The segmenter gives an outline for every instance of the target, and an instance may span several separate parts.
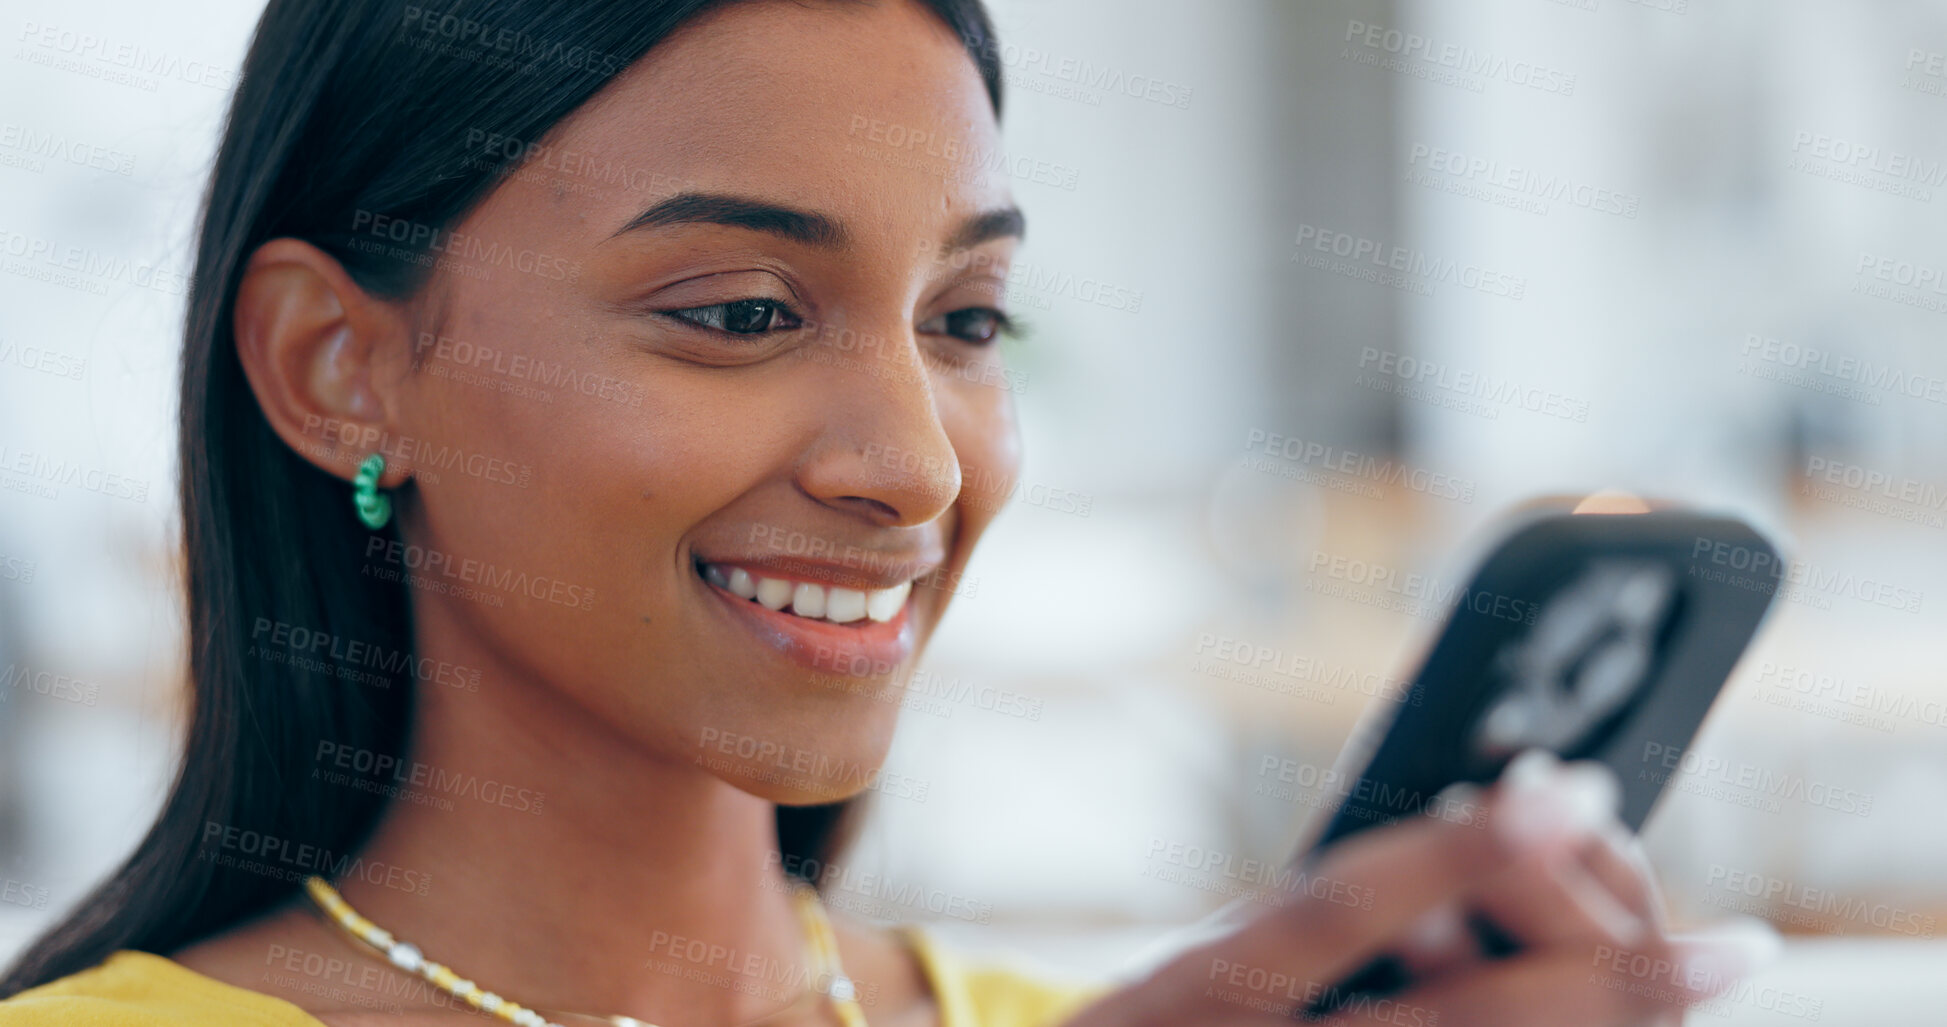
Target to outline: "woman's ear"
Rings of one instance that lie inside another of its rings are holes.
[[[402,385],[410,369],[410,325],[398,306],[364,292],[333,257],[301,239],[277,238],[263,244],[251,255],[243,275],[233,311],[234,336],[242,368],[270,426],[295,451],[325,471],[350,481],[368,454],[382,452],[388,461],[379,487],[395,488],[411,475],[405,447],[397,444]]]

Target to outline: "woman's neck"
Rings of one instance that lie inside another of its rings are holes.
[[[555,697],[546,687],[490,671],[492,695],[423,683],[410,764],[385,776],[399,790],[360,857],[364,871],[339,880],[347,900],[365,916],[486,988],[525,1004],[605,1015],[619,1013],[654,1022],[740,1023],[787,1004],[807,983],[806,941],[779,862],[773,805],[687,764],[653,758],[578,705]],[[326,757],[321,771],[345,773]]]

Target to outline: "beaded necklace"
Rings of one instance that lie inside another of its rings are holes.
[[[523,1027],[562,1027],[539,1012],[484,989],[445,965],[425,957],[417,946],[402,940],[358,913],[327,880],[314,875],[305,880],[306,891],[323,914],[353,940],[374,950],[394,966],[414,974],[476,1009]],[[816,969],[810,994],[830,998],[844,1027],[867,1027],[853,981],[842,970],[834,933],[815,889],[804,882],[792,880],[794,904],[803,923]],[[657,1027],[639,1019],[618,1015],[603,1016],[556,1011],[550,1015],[597,1020],[619,1027]]]

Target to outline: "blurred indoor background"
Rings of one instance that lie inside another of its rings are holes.
[[[1496,0],[1471,4],[1278,0],[992,0],[1006,46],[1008,167],[1032,225],[1011,296],[1033,333],[1012,350],[1029,453],[1021,490],[982,547],[910,697],[890,768],[930,783],[923,803],[881,794],[831,902],[868,918],[928,920],[960,942],[1082,976],[1133,966],[1158,937],[1223,905],[1239,864],[1286,859],[1333,792],[1292,782],[1331,765],[1358,716],[1396,690],[1442,610],[1396,593],[1408,574],[1454,580],[1511,507],[1533,497],[1613,488],[1742,513],[1783,541],[1800,569],[1709,720],[1697,752],[1730,772],[1686,775],[1645,830],[1675,918],[1763,914],[1794,938],[1768,986],[1692,1016],[1699,1023],[1793,1020],[1765,995],[1789,988],[1819,1001],[1822,1023],[1930,1023],[1947,994],[1934,918],[1947,916],[1947,821],[1934,815],[1947,791],[1947,583],[1947,5],[1891,0]],[[195,12],[129,0],[18,0],[0,30],[0,685],[0,953],[11,954],[122,856],[153,813],[170,769],[180,686],[172,448],[177,339],[196,203],[258,2],[201,0]],[[75,57],[40,29],[121,39],[149,56],[133,69]],[[67,270],[31,256],[46,243],[87,255]],[[49,481],[48,466],[82,468],[74,484]]]

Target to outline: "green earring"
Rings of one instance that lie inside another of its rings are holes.
[[[388,522],[391,515],[391,498],[378,490],[378,483],[384,471],[385,461],[381,454],[376,452],[371,454],[362,462],[354,479],[354,503],[359,519],[368,529],[375,530],[383,528]]]

